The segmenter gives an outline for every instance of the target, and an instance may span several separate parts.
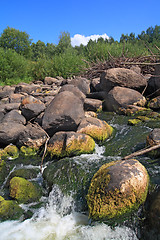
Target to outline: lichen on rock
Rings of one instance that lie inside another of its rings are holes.
[[[97,172],[92,179],[89,189],[87,197],[87,201],[89,210],[89,214],[92,219],[97,220],[101,220],[118,219],[126,214],[128,214],[139,207],[145,200],[147,195],[148,190],[149,178],[146,170],[144,166],[135,159],[131,159],[126,161],[118,160],[120,161],[113,161],[110,163],[104,164]]]

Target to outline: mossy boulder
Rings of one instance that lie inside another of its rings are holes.
[[[36,178],[38,174],[40,171],[40,169],[38,168],[20,168],[18,169],[17,169],[12,172],[11,173],[9,176],[8,180],[7,181],[6,185],[8,188],[11,179],[14,177],[20,177],[28,180],[31,179]]]
[[[26,146],[22,146],[20,149],[20,154],[26,156],[33,156],[37,154],[37,153],[36,149],[29,147]]]
[[[110,137],[111,136],[113,132],[113,128],[106,122],[99,119],[97,119],[93,117],[87,117],[82,120],[78,128],[77,132],[86,134],[90,136],[95,140],[99,142],[99,141],[103,141]]]
[[[59,132],[55,134],[54,135],[49,141],[47,148],[48,153],[52,156],[50,157],[55,157],[60,158],[70,156],[74,156],[87,153],[91,153],[93,152],[95,147],[95,143],[93,139],[89,136],[85,134],[72,132]]]
[[[109,163],[103,165],[95,174],[91,181],[87,197],[87,201],[88,205],[90,218],[97,220],[119,220],[129,214],[134,210],[138,209],[138,208],[146,199],[147,194],[148,190],[149,178],[146,170],[144,166],[138,161],[134,159],[132,159],[125,161],[120,160],[118,161],[113,161]]]
[[[1,159],[1,156],[0,158],[0,184],[2,184],[7,176],[9,172],[9,170],[6,165],[5,161]]]
[[[152,147],[152,146],[160,144],[160,128],[156,128],[152,130],[149,134],[146,139],[146,142],[147,146]],[[150,157],[154,157],[155,158],[160,156],[160,150],[158,147],[158,149],[150,151],[148,154]]]
[[[81,160],[81,161],[77,159],[78,157],[74,158],[66,158],[62,159],[57,162],[51,163],[45,169],[43,173],[44,182],[47,184],[47,188],[48,188],[50,192],[54,186],[55,185],[57,185],[64,195],[70,195],[74,198],[76,207],[78,211],[87,209],[87,206],[86,197],[91,179],[93,175],[92,170],[91,172],[91,167],[84,158],[84,161]],[[92,168],[97,170],[96,166]]]
[[[159,96],[157,97],[156,97],[150,100],[148,104],[148,107],[154,109],[159,109],[160,107],[160,96]]]
[[[41,196],[41,191],[39,186],[34,183],[27,180],[23,178],[19,177],[15,177],[10,180],[10,197],[17,200],[19,203],[23,203],[34,202],[39,200]]]
[[[19,157],[19,152],[18,148],[14,145],[9,145],[3,149],[2,159],[3,157],[3,159],[7,159],[11,160],[15,159]]]
[[[16,201],[10,200],[6,200],[2,197],[0,195],[0,220],[14,220],[18,219],[22,216],[24,212],[22,208],[18,205]]]

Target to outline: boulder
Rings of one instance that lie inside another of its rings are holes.
[[[158,96],[154,98],[149,101],[148,106],[149,108],[154,109],[160,109],[160,96]]]
[[[2,122],[0,125],[0,144],[2,145],[6,145],[11,144],[9,143],[15,144],[20,134],[21,133],[25,130],[25,126],[23,124],[16,122]]]
[[[36,117],[37,116],[42,112],[45,110],[45,104],[41,102],[41,101],[36,98],[32,97],[34,96],[30,96],[24,99],[23,100],[20,107],[22,112],[22,114],[27,120],[31,120],[31,119]]]
[[[17,143],[16,143],[19,148],[23,146],[24,146],[37,150],[46,142],[47,136],[44,130],[39,126],[35,124],[27,124],[23,132],[20,133],[18,138]]]
[[[19,177],[13,177],[10,181],[10,185],[9,189],[10,193],[10,197],[16,200],[20,203],[28,203],[32,202],[37,201],[39,200],[41,196],[41,192],[39,186],[35,183],[29,181],[23,178]]]
[[[75,86],[79,88],[81,92],[83,92],[86,96],[86,94],[90,93],[90,81],[85,78],[80,77],[76,77],[76,78],[71,80],[69,83],[70,84]]]
[[[147,146],[153,147],[152,146],[160,144],[160,128],[156,128],[152,130],[149,134],[146,139],[146,142]],[[160,150],[158,147],[158,149],[150,151],[148,154],[149,156],[154,157],[159,157],[160,155]]]
[[[138,65],[134,65],[132,66],[131,66],[130,70],[131,70],[137,73],[137,74],[141,74],[141,69]]]
[[[54,83],[55,85],[58,81],[58,79],[50,77],[45,77],[44,82],[45,85],[52,85]]]
[[[16,201],[10,200],[6,200],[2,197],[0,195],[0,220],[6,221],[7,220],[17,220],[24,214],[24,210],[20,207]]]
[[[91,87],[91,92],[97,92],[101,91],[100,82],[100,77],[96,78],[95,78],[91,80],[90,89]]]
[[[77,87],[73,85],[69,84],[62,86],[59,92],[59,93],[64,91],[68,91],[73,93],[74,94],[78,97],[84,102],[84,101],[86,97],[84,93]]]
[[[91,111],[98,112],[102,111],[102,101],[97,99],[86,98],[84,102],[84,110],[87,111]]]
[[[138,90],[143,90],[144,88],[147,84],[147,80],[140,74],[136,73],[136,72],[129,69],[121,68],[112,68],[105,71],[103,72],[100,79],[101,90],[109,92],[113,87],[118,86],[125,87]]]
[[[92,111],[86,111],[85,114],[86,119],[88,117],[92,117],[97,118],[97,113],[96,113]]]
[[[12,110],[6,114],[5,115],[2,120],[2,122],[6,122],[11,123],[9,122],[14,122],[25,125],[26,124],[26,120],[25,117],[20,114],[18,110]]]
[[[87,153],[91,153],[93,152],[95,147],[95,143],[93,139],[89,136],[85,134],[72,132],[57,132],[57,133],[53,135],[53,136],[49,141],[47,148],[48,153],[52,156],[50,157],[55,157],[60,158],[68,156],[74,156]]]
[[[2,99],[8,97],[13,93],[14,93],[15,87],[8,86],[4,86],[1,90],[0,88],[0,99]]]
[[[88,135],[92,137],[94,140],[99,141],[103,141],[110,137],[113,131],[113,128],[108,124],[106,122],[96,118],[92,117],[87,117],[82,120],[77,130],[78,133],[83,133]]]
[[[135,90],[123,87],[114,87],[108,94],[105,100],[104,104],[104,108],[108,111],[119,111],[119,108],[123,108],[121,107],[127,108],[129,104],[130,105],[135,105],[143,107],[145,105],[146,101],[145,97],[137,91]]]
[[[50,136],[53,136],[53,134],[59,131],[76,131],[78,126],[80,122],[84,117],[83,103],[82,102],[79,98],[72,93],[68,91],[64,91],[55,96],[55,97],[50,104],[46,109],[42,120],[42,126],[47,132]]]
[[[14,93],[10,95],[9,98],[9,103],[21,103],[21,102],[26,96],[23,94],[18,93],[16,94],[14,94]]]
[[[4,112],[5,113],[15,109],[18,110],[20,106],[20,103],[10,103],[6,104],[1,104],[0,107],[0,111]]]
[[[31,94],[33,92],[37,92],[41,91],[41,89],[40,85],[35,84],[31,84],[22,83],[18,84],[15,88],[14,94],[15,93],[24,93]]]
[[[89,214],[92,219],[97,220],[108,220],[113,219],[117,220],[121,217],[123,217],[127,214],[131,213],[133,210],[137,210],[142,203],[146,200],[147,192],[148,192],[149,178],[146,170],[144,166],[138,161],[134,159],[130,159],[126,161],[121,160],[115,161],[105,164],[96,172],[91,181],[87,197],[87,201],[89,210]]]

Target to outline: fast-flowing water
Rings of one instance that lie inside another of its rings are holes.
[[[0,223],[0,239],[5,240],[82,240],[131,240],[146,239],[140,237],[140,235],[134,221],[129,224],[124,224],[113,227],[110,226],[105,223],[91,222],[88,218],[87,212],[81,212],[77,211],[72,195],[64,195],[56,184],[53,188],[48,197],[42,197],[43,206],[35,210],[32,218],[22,221],[6,221]],[[116,129],[115,136],[101,146],[96,145],[96,150],[94,154],[80,155],[82,156],[72,158],[72,160],[80,164],[88,171],[89,167],[94,169],[93,174],[100,166],[106,162],[119,159],[123,156],[129,154],[134,151],[141,148],[145,145],[145,138],[152,128],[150,125],[144,125],[137,127],[131,127],[127,125],[127,118],[122,116],[123,117],[110,116],[102,115],[101,118],[106,120]],[[160,167],[158,161],[153,161],[146,156],[139,157],[139,159],[146,167],[152,179],[153,183],[159,185],[159,179]],[[21,205],[23,209],[28,209],[31,205]]]

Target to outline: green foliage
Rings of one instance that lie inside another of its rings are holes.
[[[1,47],[0,48],[0,81],[1,85],[6,84],[12,84],[15,83],[10,79],[18,79],[22,81],[25,78],[29,77],[29,61],[24,57],[18,54],[13,50],[11,49],[5,49]]]
[[[30,57],[31,51],[30,47],[31,41],[31,39],[29,39],[29,35],[25,32],[20,31],[13,28],[7,27],[3,32],[1,35],[0,40],[0,47],[3,47],[5,49],[12,49],[16,51],[17,53],[22,55],[28,58]]]

